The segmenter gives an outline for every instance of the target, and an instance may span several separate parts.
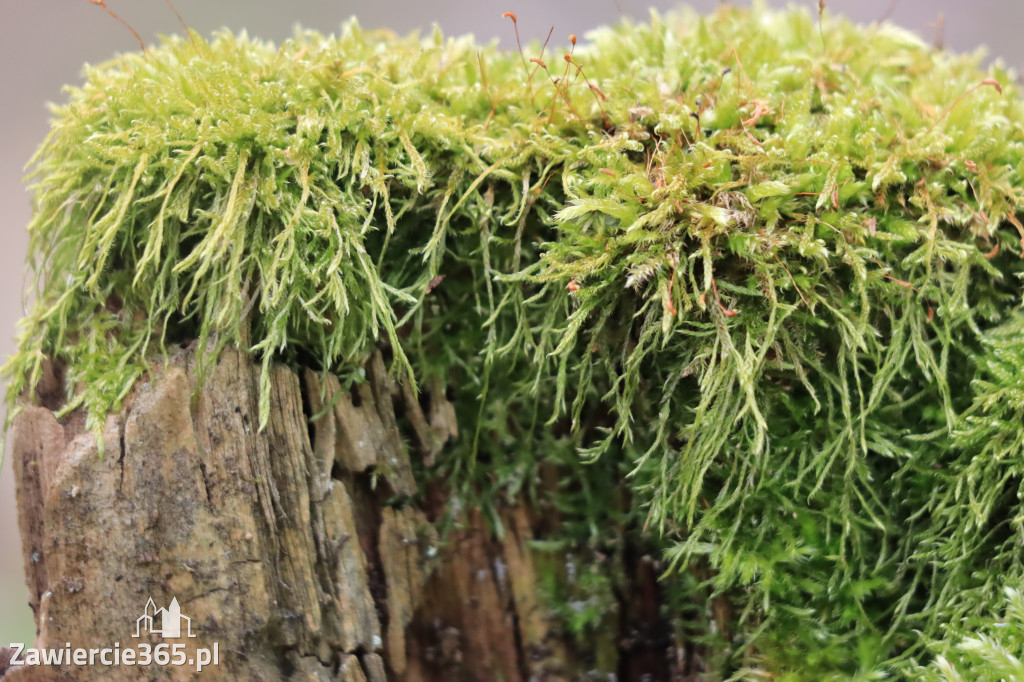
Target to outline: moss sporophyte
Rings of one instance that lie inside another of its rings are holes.
[[[1024,184],[1024,106],[1010,73],[937,50],[891,25],[861,26],[800,11],[720,9],[707,18],[683,11],[594,31],[562,52],[535,43],[509,53],[462,38],[398,36],[348,23],[338,37],[301,32],[280,46],[229,33],[173,39],[86,70],[86,79],[54,113],[53,129],[33,160],[34,215],[29,228],[36,297],[6,371],[10,420],[49,355],[67,366],[70,410],[83,408],[95,429],[169,344],[194,337],[211,358],[227,344],[244,346],[263,366],[261,420],[267,420],[270,363],[281,360],[353,377],[375,344],[389,347],[395,372],[413,381],[439,378],[452,389],[463,433],[422,476],[444,479],[465,504],[498,505],[535,485],[538,466],[552,466],[576,484],[562,501],[577,543],[597,543],[611,526],[644,536],[664,551],[668,604],[696,604],[722,594],[733,604],[728,628],[718,630],[719,674],[794,679],[987,676],[981,665],[1012,665],[1024,639],[1017,592],[1003,622],[1004,590],[1024,582],[1020,493],[1024,464],[1024,315],[1019,311]]]

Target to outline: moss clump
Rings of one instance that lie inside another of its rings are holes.
[[[1024,647],[1024,597],[1018,589],[1008,587],[1005,591],[1005,603],[1000,618],[986,613],[977,613],[970,632],[957,641],[953,636],[935,643],[937,654],[928,668],[914,670],[914,675],[924,682],[964,682],[968,680],[1018,680],[1024,678],[1024,662],[1021,658]],[[962,627],[953,627],[953,633],[962,634]]]
[[[1024,198],[1024,107],[1006,72],[933,50],[892,26],[858,27],[801,13],[723,9],[707,19],[683,12],[597,32],[567,60],[532,46],[545,67],[470,41],[365,33],[351,22],[339,38],[303,33],[279,47],[224,33],[211,42],[179,40],[87,70],[85,86],[72,89],[35,161],[35,214],[29,229],[38,296],[11,362],[9,404],[37,379],[46,354],[67,361],[71,408],[84,406],[94,427],[146,369],[147,359],[181,338],[246,347],[267,366],[276,356],[344,373],[355,369],[375,342],[387,342],[397,371],[419,380],[440,377],[455,389],[460,423],[472,425],[426,476],[445,476],[463,503],[490,505],[536,493],[540,466],[565,476],[554,501],[574,542],[603,550],[630,534],[661,545],[674,570],[664,582],[674,604],[725,594],[735,605],[719,673],[792,679],[908,674],[929,655],[923,638],[999,602],[1002,583],[1024,580],[1019,554],[1020,366],[1018,312],[1022,228],[1015,215]],[[685,568],[698,564],[707,578],[695,587]]]

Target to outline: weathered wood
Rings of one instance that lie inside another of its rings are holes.
[[[242,352],[227,350],[198,389],[196,353],[188,348],[155,368],[128,396],[121,412],[108,416],[103,431],[103,455],[77,412],[59,420],[53,414],[62,392],[49,385],[45,405],[27,405],[14,423],[12,441],[27,579],[38,629],[36,648],[137,648],[140,642],[161,643],[159,635],[132,636],[150,598],[161,608],[176,598],[196,637],[177,639],[193,659],[198,649],[218,647],[220,664],[203,674],[220,680],[477,681],[525,682],[594,679],[540,600],[529,508],[522,506],[504,512],[505,537],[495,539],[479,514],[471,510],[466,524],[443,542],[413,497],[417,492],[409,450],[429,465],[448,439],[456,436],[455,414],[439,381],[429,387],[426,406],[388,376],[379,352],[366,363],[367,381],[344,392],[335,376],[295,372],[280,364],[273,369],[270,423],[262,433],[257,427],[257,368]],[[3,680],[191,680],[194,667],[67,666],[10,669]],[[668,669],[663,662],[640,671],[667,680]]]

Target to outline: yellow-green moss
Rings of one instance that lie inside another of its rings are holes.
[[[464,433],[433,472],[482,505],[531,489],[539,462],[555,463],[572,481],[560,503],[574,512],[575,541],[601,544],[602,523],[653,536],[675,568],[703,560],[715,570],[705,589],[729,593],[739,606],[729,669],[820,679],[898,669],[925,650],[915,629],[937,636],[939,623],[965,618],[975,599],[998,598],[1001,581],[1024,576],[1015,559],[996,567],[979,554],[994,538],[947,521],[965,494],[955,463],[972,459],[978,446],[955,432],[980,414],[968,389],[989,329],[1009,318],[1019,299],[1024,108],[1008,74],[930,48],[892,26],[859,27],[798,12],[722,9],[707,19],[683,12],[596,31],[566,61],[563,49],[526,49],[546,66],[463,39],[400,37],[348,24],[339,38],[303,33],[279,47],[224,33],[211,42],[177,39],[87,70],[85,86],[71,90],[33,164],[35,211],[29,230],[38,295],[7,371],[10,404],[38,379],[42,357],[56,355],[69,365],[69,409],[84,406],[95,428],[167,344],[186,338],[248,347],[266,366],[276,357],[342,373],[353,371],[374,343],[387,343],[397,370],[417,380],[440,375],[454,387]],[[1018,503],[1005,496],[974,510],[999,528]],[[1019,443],[1004,441],[976,454],[990,459],[1022,454]],[[1020,481],[1013,473],[985,473],[987,483]],[[695,592],[669,575],[665,588]],[[629,492],[613,506],[606,501],[625,485]],[[955,536],[962,552],[941,544]]]

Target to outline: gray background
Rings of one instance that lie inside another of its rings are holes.
[[[21,180],[24,165],[48,130],[47,101],[62,101],[61,85],[80,82],[82,64],[102,62],[118,52],[138,49],[132,35],[88,0],[0,0],[0,234],[3,238],[0,261],[0,358],[14,352],[14,327],[22,312],[21,290],[27,241],[24,229],[29,219],[29,197]],[[483,42],[498,38],[505,47],[512,47],[511,26],[500,18],[503,11],[516,11],[524,41],[543,36],[553,23],[560,44],[570,32],[583,35],[589,28],[624,17],[645,18],[650,5],[664,10],[678,4],[671,0],[575,0],[556,2],[547,0],[379,0],[367,4],[349,0],[289,0],[285,2],[256,2],[252,0],[178,0],[174,3],[188,24],[206,36],[218,28],[247,29],[251,35],[278,41],[290,36],[297,24],[326,33],[336,32],[341,22],[354,14],[365,28],[387,27],[403,34],[417,28],[428,30],[435,21],[449,35],[472,33]],[[1024,66],[1024,45],[1018,36],[1024,24],[1024,4],[1018,0],[903,0],[893,5],[892,0],[829,0],[829,9],[862,22],[874,22],[888,13],[891,20],[933,41],[939,14],[945,15],[944,39],[948,49],[968,52],[983,44],[989,47],[991,55],[1018,69]],[[6,460],[0,473],[0,631],[0,644],[32,641],[34,632],[24,584],[10,464]],[[158,34],[181,32],[177,20],[162,0],[108,0],[108,4],[134,26],[149,45]],[[693,6],[708,11],[718,4],[715,0],[695,0]],[[817,0],[803,0],[797,3],[814,10]]]

